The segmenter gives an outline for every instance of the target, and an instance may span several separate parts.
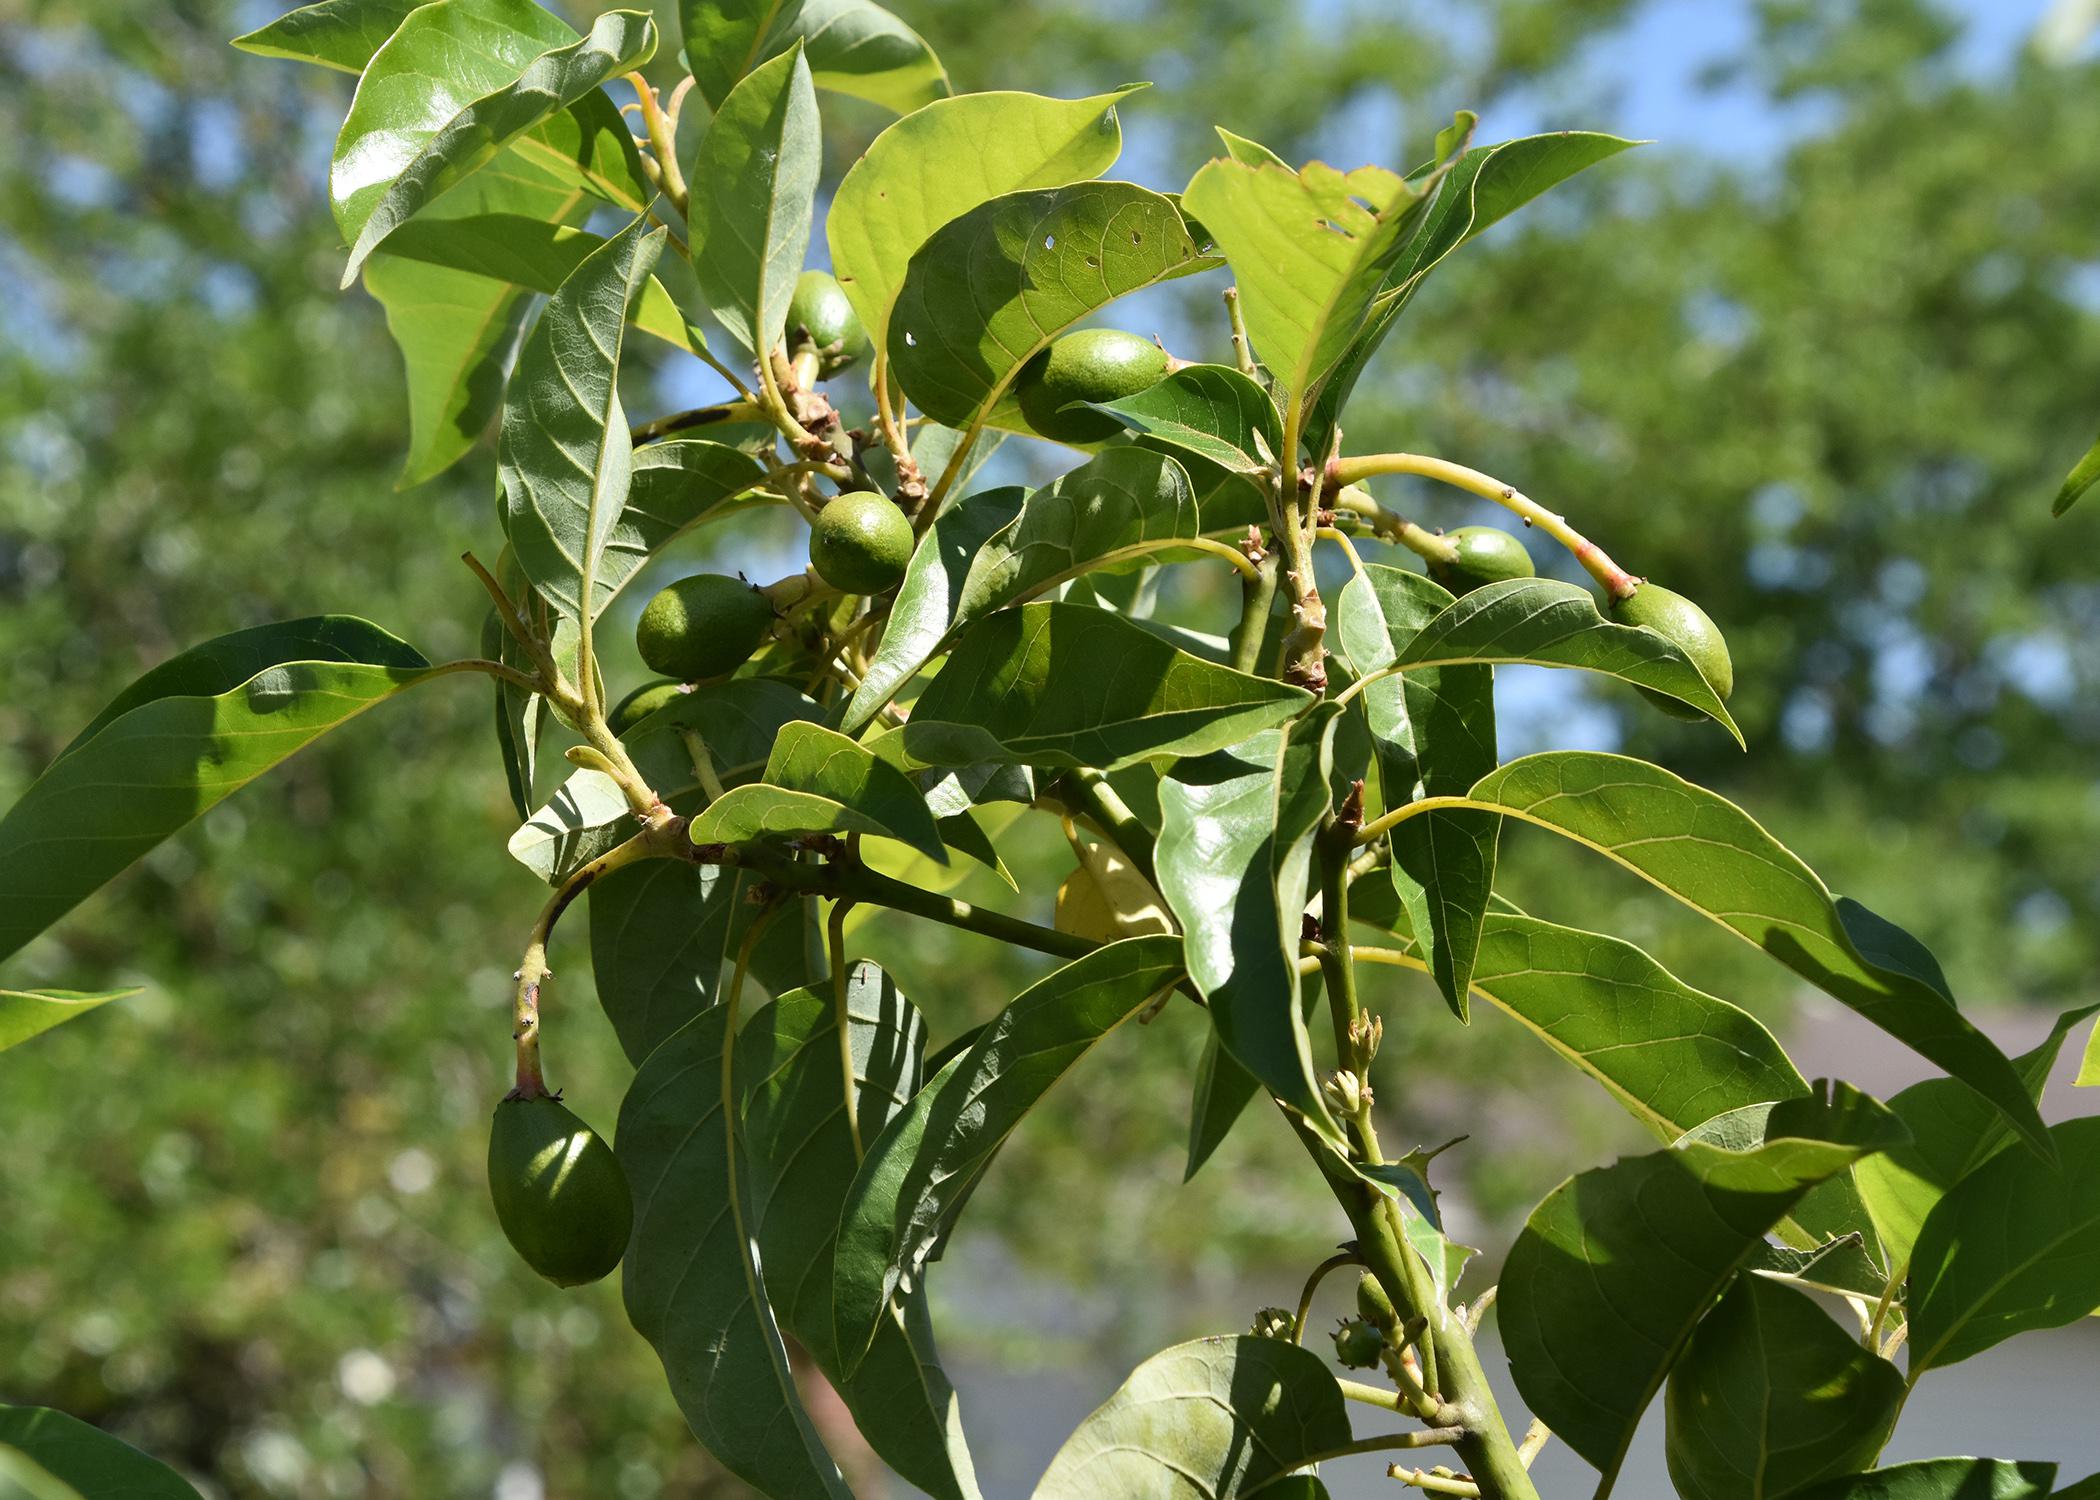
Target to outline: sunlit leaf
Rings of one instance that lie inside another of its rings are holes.
[[[1828,1480],[1797,1492],[1789,1500],[2043,1500],[2051,1494],[2056,1472],[2056,1464],[1962,1457],[1922,1460]]]
[[[1145,390],[1123,399],[1093,405],[1154,441],[1191,452],[1238,473],[1255,473],[1277,461],[1283,443],[1277,412],[1267,393],[1254,381],[1236,369],[1222,365],[1193,364],[1174,371]]]
[[[309,62],[355,75],[362,73],[372,56],[417,5],[419,0],[323,0],[292,11],[234,40],[232,45],[255,55]]]
[[[894,838],[945,865],[948,857],[923,794],[902,771],[884,762],[850,738],[814,724],[796,722],[782,727],[759,783],[730,789],[691,821],[690,832],[694,844],[737,844],[768,835],[857,834]]]
[[[2052,514],[2062,516],[2089,489],[2100,482],[2100,441],[2096,441],[2065,478],[2053,503]]]
[[[141,992],[139,987],[90,993],[56,989],[20,990],[0,988],[0,1052],[10,1048],[111,1001],[127,998]]]

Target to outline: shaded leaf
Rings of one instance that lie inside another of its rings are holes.
[[[1739,1153],[1697,1141],[1578,1174],[1554,1190],[1531,1215],[1505,1263],[1497,1309],[1516,1384],[1533,1412],[1604,1476],[1598,1494],[1608,1493],[1642,1414],[1701,1317],[1778,1220],[1809,1190],[1864,1155],[1904,1138],[1901,1125],[1881,1105],[1837,1084],[1828,1098],[1788,1099],[1773,1108],[1764,1145]]]
[[[2056,1471],[2056,1464],[1961,1457],[1915,1461],[1822,1482],[1797,1493],[1793,1500],[2042,1500],[2050,1494]]]
[[[1215,1027],[1206,1035],[1193,1087],[1188,1145],[1183,1181],[1191,1180],[1223,1141],[1244,1110],[1260,1090],[1260,1082],[1222,1046]]]
[[[255,55],[308,62],[353,74],[361,74],[372,56],[416,6],[420,0],[324,0],[292,11],[234,40],[232,46]]]
[[[127,998],[141,992],[141,986],[93,993],[54,989],[20,990],[0,988],[0,1052],[10,1048],[111,1001]]]
[[[948,856],[924,796],[906,775],[849,738],[812,723],[793,722],[780,729],[760,783],[730,789],[691,821],[690,832],[694,844],[737,844],[764,836],[856,833],[896,839],[944,865]]]
[[[1276,462],[1282,446],[1281,422],[1267,393],[1252,379],[1228,365],[1193,364],[1172,372],[1145,390],[1117,401],[1089,404],[1119,419],[1133,431],[1196,454],[1237,473],[1253,474]]]
[[[320,735],[422,678],[429,665],[413,648],[364,620],[326,616],[245,630],[193,649],[153,670],[124,692],[34,781],[0,821],[0,959],[13,953],[159,842]]]
[[[925,1269],[996,1150],[1043,1094],[1113,1028],[1178,980],[1182,973],[1181,942],[1173,937],[1142,937],[1111,944],[1070,963],[1023,992],[872,1141],[841,1214],[835,1289],[837,1345],[843,1370],[858,1369],[895,1299],[919,1293]]]
[[[966,766],[982,762],[1111,769],[1155,755],[1208,753],[1289,718],[1309,701],[1302,689],[1232,671],[1178,651],[1137,625],[1092,607],[1041,602],[994,612],[965,631],[943,669],[917,701],[909,722],[894,737],[904,757],[918,765]]]
[[[1669,1471],[1683,1500],[1772,1500],[1824,1478],[1852,1473],[1872,1463],[1885,1443],[1905,1392],[1903,1377],[1895,1367],[1867,1350],[1809,1298],[1761,1276],[1737,1278],[1716,1306],[1705,1315],[1669,1378],[1665,1401]]]
[[[1034,1500],[1097,1500],[1101,1497],[1171,1497],[1199,1495],[1218,1500],[1310,1494],[1291,1473],[1348,1448],[1352,1431],[1341,1390],[1319,1356],[1287,1341],[1244,1336],[1196,1340],[1169,1348],[1140,1364],[1117,1392],[1081,1424],[1056,1454],[1034,1492]]]
[[[685,0],[681,8],[687,60],[703,98],[716,107],[745,74],[799,42],[803,44],[816,87],[862,99],[904,114],[948,95],[948,76],[926,42],[888,10],[867,0]]]
[[[65,1485],[82,1500],[199,1500],[197,1491],[171,1469],[105,1432],[54,1409],[0,1405],[0,1452],[15,1450],[47,1475]],[[0,1470],[0,1479],[11,1477]]]

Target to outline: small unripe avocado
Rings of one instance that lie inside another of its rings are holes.
[[[1332,1335],[1338,1362],[1347,1368],[1364,1369],[1375,1367],[1380,1361],[1386,1339],[1378,1329],[1362,1318],[1343,1319]]]
[[[1521,540],[1510,533],[1488,526],[1461,527],[1444,535],[1457,549],[1457,557],[1449,563],[1431,561],[1427,567],[1431,576],[1455,594],[1461,595],[1490,583],[1535,576],[1535,565]]]
[[[512,1246],[534,1270],[559,1286],[574,1286],[596,1281],[611,1272],[625,1255],[633,1223],[632,1197],[624,1172],[607,1142],[554,1097],[507,1098],[497,1106],[491,1130],[488,1160],[489,1185],[499,1221]]]
[[[1650,627],[1679,647],[1698,668],[1718,697],[1726,701],[1733,692],[1733,666],[1724,637],[1708,614],[1689,598],[1653,583],[1642,582],[1630,597],[1611,599],[1608,612],[1618,624]],[[1701,711],[1680,700],[1644,687],[1640,693],[1672,717],[1695,721],[1706,718]]]
[[[820,370],[827,375],[843,369],[867,355],[871,343],[841,284],[827,272],[812,269],[801,273],[789,306],[786,327],[791,346],[798,341],[798,329],[820,356]]]
[[[1105,414],[1086,409],[1062,410],[1073,402],[1111,402],[1147,389],[1167,374],[1168,356],[1158,344],[1132,333],[1111,329],[1086,329],[1063,336],[1022,366],[1014,381],[1014,397],[1032,431],[1050,440],[1067,443],[1102,442],[1124,431],[1122,424]]]
[[[653,670],[682,683],[716,677],[732,672],[752,655],[773,624],[773,606],[762,594],[741,580],[718,574],[701,574],[681,579],[661,590],[646,605],[636,626],[636,644],[643,661]]]
[[[825,582],[846,593],[877,594],[900,582],[911,559],[915,538],[911,522],[891,500],[875,491],[854,491],[831,498],[820,510],[810,535],[809,552],[811,564]]]
[[[1359,1315],[1362,1319],[1384,1332],[1390,1333],[1399,1323],[1397,1311],[1377,1278],[1367,1271],[1360,1276],[1356,1291],[1356,1301]]]
[[[622,735],[653,713],[684,695],[682,684],[669,680],[658,680],[638,687],[619,702],[607,717],[614,735]]]

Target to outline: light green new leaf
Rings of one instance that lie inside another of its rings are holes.
[[[635,1224],[623,1267],[623,1298],[629,1321],[656,1349],[675,1397],[696,1438],[723,1466],[769,1496],[852,1500],[849,1491],[802,1404],[786,1348],[762,1281],[752,1207],[751,1162],[723,1101],[737,1087],[733,1067],[724,1067],[730,1007],[719,1005],[702,1013],[656,1048],[640,1067],[621,1106],[614,1147],[634,1193]]]
[[[898,840],[944,866],[948,857],[925,797],[909,777],[848,737],[811,723],[795,722],[781,729],[759,783],[730,789],[690,822],[690,835],[696,845],[737,844],[768,836],[856,833]]]
[[[657,41],[654,21],[641,12],[615,11],[598,16],[589,34],[566,47],[554,48],[533,59],[515,80],[477,100],[444,123],[399,170],[367,208],[360,187],[345,206],[353,222],[360,220],[341,284],[350,287],[367,257],[395,230],[452,187],[491,162],[509,143],[598,91],[610,79],[639,68],[654,54]]]
[[[1788,1500],[2047,1500],[2056,1477],[2056,1464],[1960,1457],[1922,1460],[1828,1480],[1798,1492]]]
[[[968,623],[1000,607],[1034,597],[1090,569],[1127,567],[1169,550],[1205,529],[1186,472],[1170,457],[1135,447],[1111,448],[1013,505],[1014,491],[1002,489],[971,497],[942,516],[912,560],[881,643],[845,718],[849,732],[863,725]]]
[[[1337,602],[1336,637],[1345,663],[1358,679],[1385,801],[1390,809],[1423,797],[1457,794],[1494,768],[1498,759],[1492,667],[1478,662],[1421,663],[1398,676],[1390,669],[1415,637],[1454,606],[1449,592],[1422,574],[1374,565],[1349,581]],[[1469,1018],[1467,995],[1497,863],[1500,819],[1472,810],[1437,810],[1411,819],[1392,830],[1391,883],[1408,911],[1413,934],[1445,1001],[1462,1021]]]
[[[594,620],[612,595],[602,562],[628,501],[633,459],[629,430],[618,392],[618,370],[629,314],[664,242],[666,232],[638,220],[588,256],[545,307],[523,347],[505,395],[497,464],[505,529],[519,564],[540,597],[569,619]],[[620,582],[643,560],[630,552]]]
[[[1090,404],[1124,422],[1127,427],[1156,441],[1197,455],[1236,473],[1253,474],[1274,463],[1283,444],[1279,417],[1267,393],[1252,379],[1228,365],[1193,364],[1174,371],[1144,391],[1117,401]]]
[[[0,1452],[13,1451],[84,1500],[199,1500],[198,1492],[171,1469],[109,1434],[54,1409],[0,1405]],[[12,1477],[0,1469],[0,1481]]]
[[[1907,1263],[1921,1224],[1946,1191],[2013,1138],[2002,1116],[1973,1091],[1952,1079],[1936,1078],[1911,1085],[1891,1097],[1888,1104],[1909,1127],[1913,1141],[1862,1162],[1856,1172],[1862,1198],[1893,1266],[1900,1270]],[[2088,1005],[2061,1015],[2042,1044],[2013,1061],[2037,1105],[2067,1033],[2100,1008]]]
[[[1297,965],[1309,888],[1313,836],[1332,806],[1330,782],[1339,714],[1325,711],[1283,728],[1265,731],[1227,749],[1178,761],[1159,785],[1162,824],[1155,853],[1158,884],[1185,933],[1189,975],[1209,1005],[1213,1027],[1226,1051],[1283,1102],[1298,1110],[1323,1133],[1340,1138],[1316,1083]]]
[[[2100,1024],[2096,1024],[2095,1028],[2089,1033],[2087,1045],[2081,1059],[2080,1067],[2073,1081],[2075,1087],[2089,1087],[2100,1086]]]
[[[896,1300],[921,1293],[924,1270],[1000,1145],[1047,1090],[1113,1028],[1177,981],[1183,972],[1180,939],[1155,935],[1118,941],[1070,963],[1023,992],[871,1142],[841,1213],[835,1275],[836,1342],[842,1368],[849,1374],[862,1366],[872,1341]]]
[[[200,646],[153,670],[124,692],[31,785],[0,821],[0,959],[4,959],[169,835],[320,735],[422,678],[429,665],[413,648],[367,622],[338,615],[252,628]]]
[[[788,307],[808,249],[821,154],[819,119],[809,68],[802,47],[796,46],[758,67],[734,87],[711,122],[691,173],[689,222],[692,262],[700,288],[716,318],[746,349],[761,358],[783,339]]]
[[[2020,1332],[2071,1324],[2100,1309],[2100,1116],[2066,1121],[2050,1129],[2060,1158],[2054,1166],[2026,1152],[2000,1151],[1953,1185],[1926,1216],[1913,1248],[1907,1292],[1911,1378],[1977,1354]]]
[[[2058,516],[2064,515],[2084,493],[2100,481],[2100,441],[2096,441],[2065,478],[2053,503],[2052,514]]]
[[[142,992],[139,987],[91,993],[67,990],[47,989],[28,991],[0,988],[0,1052],[10,1048],[111,1001],[127,998]]]
[[[1015,92],[986,92],[938,101],[905,116],[882,132],[843,177],[828,212],[826,230],[834,271],[878,352],[886,350],[890,316],[913,254],[944,225],[993,198],[1025,190],[1052,188],[1093,178],[1113,163],[1122,145],[1115,105],[1131,88],[1077,100],[1062,100]]]
[[[1854,901],[1834,898],[1816,875],[1742,810],[1658,767],[1626,757],[1590,752],[1549,752],[1517,760],[1482,779],[1465,799],[1566,835],[1619,862],[1777,959],[1990,1100],[2022,1135],[2046,1156],[2049,1136],[2012,1062],[1960,1013],[1922,945]]]
[[[975,1500],[978,1491],[953,1390],[937,1360],[923,1298],[879,1325],[873,1346],[850,1380],[839,1373],[831,1294],[839,1209],[856,1175],[864,1142],[874,1140],[919,1088],[925,1036],[921,1017],[880,969],[864,961],[851,967],[843,999],[846,1046],[839,1037],[841,1005],[829,986],[786,994],[754,1016],[737,1039],[736,1071],[744,1081],[743,1129],[752,1170],[752,1219],[770,1297],[784,1330],[799,1340],[837,1388],[871,1447],[914,1486],[943,1500]],[[849,1059],[854,1081],[854,1108],[849,1112],[843,1078]]]
[[[1838,1084],[1829,1098],[1790,1098],[1773,1107],[1764,1144],[1740,1153],[1697,1141],[1578,1174],[1554,1190],[1532,1214],[1507,1258],[1497,1308],[1515,1382],[1533,1412],[1602,1474],[1597,1500],[1609,1493],[1639,1420],[1698,1322],[1768,1232],[1806,1192],[1864,1155],[1904,1139],[1901,1124],[1879,1104]]]
[[[995,408],[1021,366],[1070,326],[1125,294],[1209,266],[1172,199],[1126,182],[1080,182],[1061,187],[1011,193],[981,204],[941,227],[913,254],[890,316],[886,347],[889,366],[912,403],[936,420],[969,432]]]
[[[1874,1462],[1887,1438],[1904,1393],[1903,1376],[1893,1365],[1865,1349],[1807,1296],[1760,1276],[1742,1276],[1703,1319],[1669,1378],[1665,1397],[1667,1458],[1671,1477],[1682,1500],[1774,1500],[1819,1480],[1856,1471]]]
[[[368,63],[336,143],[330,178],[331,200],[339,230],[354,247],[353,268],[371,248],[363,236],[395,183],[453,123],[488,99],[516,86],[544,54],[564,55],[581,41],[571,28],[530,0],[441,0],[413,11]],[[631,135],[615,104],[593,84],[546,117],[530,122],[514,137],[513,152],[541,170],[637,213],[649,197]]]
[[[1224,147],[1228,158],[1244,165],[1255,167],[1271,165],[1290,170],[1288,163],[1278,154],[1265,145],[1234,133],[1220,126],[1213,126]]]
[[[500,211],[453,217],[425,214],[401,226],[386,240],[384,255],[467,272],[490,281],[544,294],[554,293],[604,241],[602,237],[577,227],[517,213]],[[629,312],[634,328],[689,351],[704,343],[660,282],[651,276]]]
[[[1741,735],[1720,698],[1682,649],[1652,629],[1615,624],[1600,613],[1590,590],[1552,579],[1531,578],[1499,581],[1468,592],[1401,643],[1389,670],[1402,672],[1464,664],[1510,664],[1581,669],[1613,677],[1683,701],[1716,719],[1742,744]]]
[[[1304,1496],[1292,1473],[1345,1451],[1353,1438],[1341,1388],[1320,1357],[1288,1341],[1242,1336],[1199,1339],[1169,1348],[1141,1363],[1116,1393],[1083,1422],[1059,1450],[1034,1492],[1033,1500],[1099,1500],[1103,1497],[1205,1497],[1210,1500]]]
[[[786,682],[765,678],[737,678],[692,689],[629,730],[622,742],[643,777],[669,802],[698,793],[702,786],[688,738],[704,745],[719,781],[731,788],[759,774],[783,726],[793,721],[821,719],[823,709]],[[633,833],[632,814],[616,781],[600,772],[580,769],[514,833],[509,843],[510,854],[543,879],[557,885],[580,866],[606,852]]]
[[[373,55],[417,6],[420,0],[322,0],[284,14],[277,20],[235,39],[231,45],[250,54],[312,63],[355,75],[361,74]]]
[[[1309,694],[1276,681],[1233,671],[1181,652],[1134,623],[1090,606],[1038,602],[991,613],[964,632],[943,669],[921,695],[906,726],[888,738],[909,766],[966,766],[983,763],[1115,769],[1157,755],[1200,755],[1232,744],[1295,715],[1309,700]]]

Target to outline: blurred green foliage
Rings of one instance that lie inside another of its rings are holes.
[[[1929,937],[1973,1000],[2071,999],[2100,956],[2093,511],[2051,525],[2046,500],[2086,435],[2100,378],[2100,94],[2091,63],[1978,77],[1952,60],[1957,29],[1915,0],[1838,7],[1768,4],[1741,80],[1814,107],[1815,129],[1776,161],[1726,164],[1681,141],[1595,174],[1440,270],[1364,386],[1350,441],[1461,456],[1569,512],[1628,566],[1697,596],[1730,632],[1751,752],[1564,681],[1511,685],[1511,739],[1624,743],[1738,798],[1844,886]],[[507,973],[540,894],[500,848],[511,825],[482,685],[454,679],[360,722],[213,814],[23,956],[10,981],[152,987],[0,1061],[0,1393],[96,1419],[242,1496],[480,1494],[531,1469],[551,1495],[705,1495],[712,1486],[610,1284],[556,1295],[508,1255],[486,1202],[480,1161],[505,1062]],[[237,56],[224,41],[276,8],[221,0],[0,0],[1,133],[0,233],[0,804],[127,680],[184,644],[264,620],[334,610],[366,614],[436,655],[468,653],[482,609],[455,553],[495,547],[488,453],[412,493],[391,488],[406,435],[395,355],[368,300],[338,295],[323,168],[349,80]],[[1391,6],[1166,0],[1140,7],[932,0],[903,7],[964,86],[1087,92],[1148,75],[1160,84],[1126,108],[1133,172],[1177,186],[1221,122],[1293,156],[1410,163],[1439,109],[1500,104],[1582,126],[1570,64],[1611,41],[1627,0],[1485,2],[1443,31]],[[1116,1316],[1063,1324],[1126,1355],[1244,1316],[1245,1276],[1322,1252],[1340,1225],[1308,1190],[1301,1220],[1252,1193],[1311,1186],[1286,1132],[1254,1114],[1194,1185],[1177,1186],[1199,1018],[1180,1009],[1116,1037],[1006,1152],[950,1265],[976,1340],[1041,1346],[1020,1275],[1085,1277]],[[1461,1032],[1427,989],[1381,972],[1391,1131],[1430,1143],[1472,1127],[1453,1185],[1493,1219],[1631,1136],[1609,1104],[1492,1016]],[[1510,893],[1541,915],[1637,935],[1698,984],[1773,1011],[1788,996],[1741,952],[1568,850],[1511,837]],[[952,930],[892,922],[864,933],[945,1035],[988,1015],[1040,969]],[[581,923],[563,935],[548,1045],[573,1104],[609,1127],[626,1068],[589,1001]],[[1449,496],[1387,482],[1381,497],[1431,525],[1489,519]],[[1070,858],[1053,825],[1038,819],[1009,859],[1052,877]],[[1208,285],[1181,311],[1188,355],[1224,352]],[[751,526],[704,539],[732,567],[788,541]],[[833,170],[881,120],[840,108]],[[1224,598],[1178,579],[1169,598],[1218,618]]]

